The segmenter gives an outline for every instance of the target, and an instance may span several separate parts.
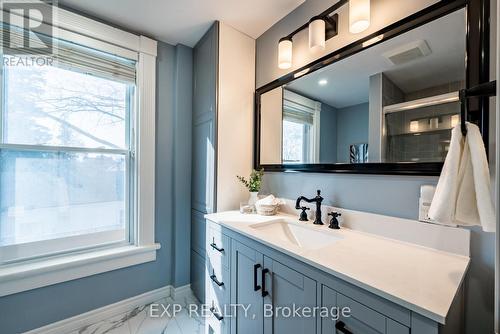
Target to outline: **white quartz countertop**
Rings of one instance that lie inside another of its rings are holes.
[[[205,218],[229,229],[251,238],[339,278],[440,323],[444,324],[447,314],[467,271],[470,261],[469,257],[454,254],[344,228],[337,230],[330,230],[327,225],[319,226],[313,225],[312,222],[299,222],[296,216],[281,214],[269,217],[257,215],[245,215],[235,211],[207,214]],[[267,233],[254,229],[255,224],[271,222],[280,220],[285,221],[338,237],[337,241],[318,249],[304,249],[281,240],[271,233]]]

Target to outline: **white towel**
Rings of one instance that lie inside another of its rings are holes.
[[[467,134],[465,139],[461,132],[460,125],[455,127],[452,131],[450,146],[429,212],[429,217],[433,219],[438,223],[446,225],[457,225],[466,226],[481,225],[484,232],[495,232],[495,212],[491,194],[489,169],[484,145],[478,126],[467,122]]]
[[[259,205],[282,205],[283,203],[283,201],[281,199],[277,198],[274,197],[276,196],[270,195],[266,197],[259,200],[254,204]]]

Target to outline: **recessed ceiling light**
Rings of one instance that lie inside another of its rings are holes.
[[[322,79],[318,81],[318,83],[320,86],[324,86],[327,85],[328,81],[326,79]]]

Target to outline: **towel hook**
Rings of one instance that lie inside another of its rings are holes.
[[[472,97],[477,97],[496,96],[496,81],[489,81],[491,82],[484,83],[468,89],[463,89],[459,91],[459,98],[461,106],[460,116],[461,122],[461,131],[464,137],[467,135],[467,127],[466,125],[468,109],[468,105],[467,100]]]
[[[459,98],[461,107],[460,110],[461,132],[464,137],[467,135],[466,119],[467,115],[467,107],[468,103],[466,93],[466,89],[463,89],[459,91]]]

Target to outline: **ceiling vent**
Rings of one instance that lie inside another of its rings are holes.
[[[383,56],[389,60],[392,64],[397,65],[401,65],[415,60],[426,56],[431,54],[431,50],[429,46],[425,40],[420,40],[418,41],[412,42],[405,45],[399,47],[391,51],[384,53]]]

